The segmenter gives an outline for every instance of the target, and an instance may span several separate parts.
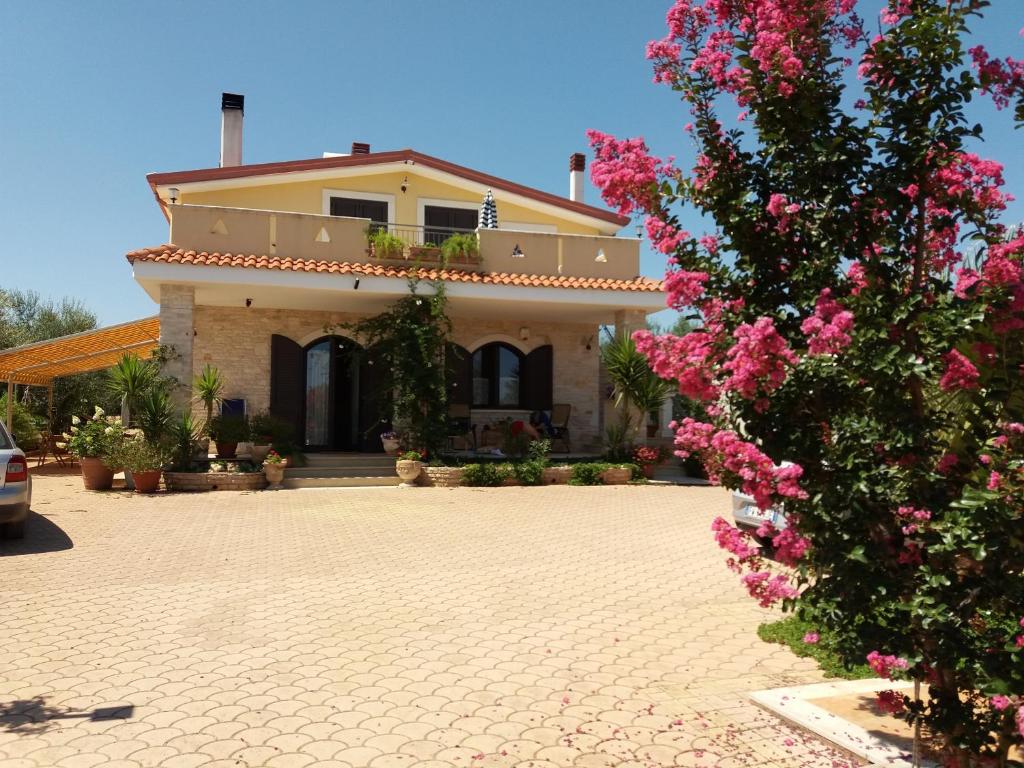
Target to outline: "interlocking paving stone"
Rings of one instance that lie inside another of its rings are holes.
[[[78,477],[36,476],[34,516],[24,542],[0,542],[0,588],[5,620],[0,625],[0,766],[151,766],[171,768],[348,766],[354,768],[661,766],[849,766],[848,759],[748,703],[749,691],[821,680],[812,662],[757,640],[755,627],[769,615],[746,597],[709,534],[710,521],[730,508],[727,492],[707,487],[508,488],[498,489],[351,489],[157,496],[83,492]]]

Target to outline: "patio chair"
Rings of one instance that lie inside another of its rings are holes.
[[[554,404],[551,414],[551,424],[552,432],[551,439],[553,448],[556,443],[561,443],[564,447],[566,453],[571,453],[571,440],[570,436],[569,423],[572,407],[570,404]]]
[[[447,425],[447,449],[452,450],[477,450],[475,426],[471,425],[471,417],[470,406],[465,404],[453,404],[449,406]]]

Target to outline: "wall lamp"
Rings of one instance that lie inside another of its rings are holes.
[[[511,254],[511,258],[522,258],[526,255],[524,253],[520,248],[519,243],[516,243],[513,248]]]
[[[175,187],[168,188],[168,196],[171,204],[176,204],[179,196],[179,189]]]
[[[358,290],[360,285],[360,278],[356,277],[354,282],[353,287],[354,290]]]
[[[407,174],[403,179],[403,180],[400,186],[401,193],[406,193],[408,188],[409,183]]]
[[[251,298],[246,298],[245,301],[245,305],[247,308],[251,307],[253,303],[253,299]]]

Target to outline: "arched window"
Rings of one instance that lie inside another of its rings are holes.
[[[472,358],[472,403],[474,407],[518,408],[523,406],[523,389],[521,385],[524,357],[517,349],[505,343],[493,342],[482,347],[474,352]]]

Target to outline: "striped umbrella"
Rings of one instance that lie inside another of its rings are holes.
[[[494,198],[491,190],[488,189],[481,207],[480,214],[479,227],[484,228],[498,228],[497,212]]]

